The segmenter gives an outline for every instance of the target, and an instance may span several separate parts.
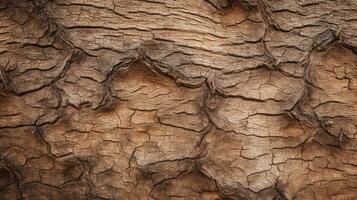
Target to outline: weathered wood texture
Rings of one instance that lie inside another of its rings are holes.
[[[0,0],[0,199],[64,200],[98,199],[208,199],[295,199],[299,200],[320,199],[357,199],[357,0],[351,0],[140,0]]]

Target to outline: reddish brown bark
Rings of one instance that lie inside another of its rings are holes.
[[[207,199],[357,199],[357,48],[357,3],[353,0],[243,0],[239,1],[205,0],[134,0],[2,0],[0,7],[0,199]]]

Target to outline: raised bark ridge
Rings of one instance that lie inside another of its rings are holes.
[[[101,0],[2,0],[0,7],[0,199],[357,199],[357,30],[357,4],[355,0],[243,0],[239,1],[211,0]]]

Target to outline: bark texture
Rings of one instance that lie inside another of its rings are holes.
[[[299,200],[320,199],[357,199],[357,0],[113,0],[0,0],[0,199],[62,200],[67,199],[145,199],[154,200],[203,199],[208,200],[227,199],[295,199]]]

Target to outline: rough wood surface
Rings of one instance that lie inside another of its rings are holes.
[[[64,200],[98,199],[143,199],[154,200],[203,199],[208,200],[227,199],[295,199],[299,200],[320,199],[348,200],[357,198],[357,0],[72,0],[0,0],[0,199]]]

